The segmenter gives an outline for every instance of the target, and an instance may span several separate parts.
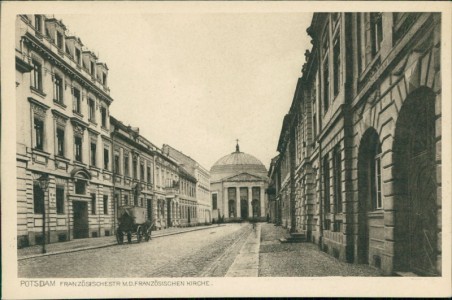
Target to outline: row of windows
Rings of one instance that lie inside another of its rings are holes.
[[[41,92],[43,92],[43,84],[42,67],[41,63],[34,59],[32,60],[33,68],[31,72],[31,80],[32,88]],[[64,106],[64,93],[63,80],[61,76],[56,73],[53,77],[53,96],[54,102],[58,103]],[[72,88],[73,108],[74,112],[81,115],[81,93],[79,89],[75,87]],[[88,118],[91,123],[96,123],[95,100],[89,97],[88,102]],[[102,105],[100,109],[101,115],[101,126],[105,128],[107,127],[107,108]]]
[[[33,192],[34,214],[43,214],[45,207],[44,201],[45,197],[44,192],[39,186],[38,182],[34,182],[33,187]],[[57,214],[65,214],[65,187],[57,184],[56,189],[56,210]],[[97,212],[96,194],[91,192],[91,214],[95,215]],[[103,195],[103,214],[108,215],[109,213],[109,206],[108,195]],[[85,188],[85,183],[82,181],[78,181],[78,184],[76,184],[76,194],[84,194]]]
[[[55,37],[51,37],[48,28],[46,28],[46,33],[45,31],[46,36],[50,38],[51,42],[55,43],[61,54],[63,54],[63,51],[72,59],[76,62],[78,66],[82,66],[95,78],[97,74],[98,81],[102,83],[105,87],[107,83],[107,73],[104,71],[98,73],[96,69],[96,63],[90,58],[88,64],[84,61],[82,61],[82,52],[81,48],[75,46],[75,45],[71,48],[65,41],[65,35],[62,30],[56,29],[56,33]],[[40,34],[44,34],[43,29],[44,16],[40,15],[35,15],[34,20],[34,24],[36,32]]]

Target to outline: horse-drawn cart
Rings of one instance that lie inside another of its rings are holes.
[[[118,208],[118,220],[119,224],[116,232],[116,236],[118,244],[123,244],[124,240],[124,235],[126,235],[128,243],[132,243],[132,236],[136,236],[137,242],[140,243],[144,237],[144,241],[148,241],[151,237],[152,223],[148,220],[146,220],[146,209],[143,207],[126,206],[122,206]]]

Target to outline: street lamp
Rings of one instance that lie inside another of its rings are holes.
[[[46,241],[45,226],[46,216],[45,197],[45,195],[42,196],[44,196],[43,203],[43,223],[42,227],[43,241],[42,253],[46,253],[46,245],[45,247]],[[49,179],[48,174],[44,174],[38,179],[39,185],[44,194],[48,187],[50,179],[49,181]]]

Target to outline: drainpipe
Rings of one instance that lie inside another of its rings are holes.
[[[112,139],[112,143],[113,163],[112,169],[113,173],[113,188],[112,199],[114,203],[113,224],[114,222],[113,230],[113,234],[116,234],[116,222],[117,206],[117,202],[115,198],[115,192],[116,174],[114,156],[114,151],[115,147],[114,140],[116,128],[116,126],[111,134]]]
[[[319,234],[320,232],[319,239],[319,248],[322,249],[323,247],[323,224],[324,220],[323,211],[322,187],[322,146],[319,137],[317,141],[319,144],[319,183],[320,187],[319,192],[319,222],[320,220],[319,227]]]

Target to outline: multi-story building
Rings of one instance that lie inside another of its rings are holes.
[[[154,192],[156,200],[156,210],[154,214],[155,218],[155,224],[158,230],[174,226],[179,226],[181,222],[180,221],[183,212],[182,205],[179,201],[180,189],[180,173],[178,163],[173,159],[164,154],[159,148],[155,155],[155,188]],[[184,207],[188,209],[188,205],[195,207],[195,205],[189,205],[187,202]],[[186,217],[188,218],[188,212]]]
[[[440,13],[316,13],[308,30],[313,46],[306,54],[306,59],[289,112],[284,119],[278,146],[279,157],[270,173],[278,189],[276,199],[281,199],[281,222],[293,231],[304,232],[311,241],[319,244],[323,250],[345,261],[368,264],[383,270],[386,275],[401,272],[411,272],[427,275],[441,275],[441,116]]]
[[[194,181],[187,182],[187,184],[191,184],[195,183],[195,191],[194,191],[196,206],[196,223],[211,223],[211,215],[210,186],[210,176],[208,170],[206,169],[193,159],[180,151],[166,144],[164,144],[161,151],[178,162],[179,166],[185,174],[189,174]],[[193,219],[190,220],[186,218],[185,222],[193,223]],[[190,190],[190,187],[185,190]],[[182,192],[182,186],[181,188],[181,194]]]
[[[110,117],[111,131],[111,142],[113,154],[112,164],[112,168],[114,179],[113,190],[114,188],[114,197],[115,213],[119,206],[137,206],[146,208],[146,218],[152,221],[156,220],[156,201],[154,195],[154,160],[157,147],[149,141],[139,134],[139,128],[127,126],[113,117]]]
[[[96,56],[84,46],[78,37],[68,35],[65,25],[61,21],[42,15],[18,15],[16,21],[16,80],[17,142],[16,146],[17,160],[17,231],[19,247],[45,242],[63,241],[76,238],[102,236],[113,234],[114,224],[112,199],[113,191],[109,107],[113,100],[110,96],[107,84],[108,68],[104,63],[99,62]]]

